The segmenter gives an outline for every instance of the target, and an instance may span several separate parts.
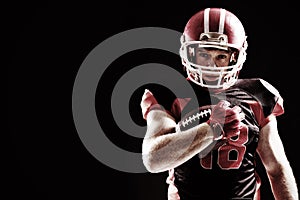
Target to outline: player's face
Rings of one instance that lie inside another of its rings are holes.
[[[231,52],[224,50],[215,49],[209,48],[197,48],[196,52],[195,53],[195,60],[196,64],[203,66],[215,68],[218,67],[224,67],[229,66],[232,54]],[[206,81],[210,81],[209,82],[217,80],[219,76],[218,75],[208,74],[204,74],[202,78]]]

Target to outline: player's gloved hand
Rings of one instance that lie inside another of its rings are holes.
[[[222,100],[219,103],[214,106],[213,106],[211,115],[208,121],[207,122],[212,128],[215,134],[215,140],[230,138],[239,135],[241,126],[241,122],[244,118],[244,113],[241,112],[241,108],[238,106],[230,107],[230,103],[228,101]]]

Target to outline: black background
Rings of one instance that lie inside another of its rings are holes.
[[[297,51],[300,44],[297,32],[299,15],[297,6],[286,1],[256,1],[206,0],[164,1],[154,0],[150,1],[69,1],[13,2],[3,9],[9,12],[4,12],[4,41],[10,43],[5,51],[8,73],[8,100],[7,104],[8,112],[9,140],[2,163],[5,167],[3,179],[4,185],[2,195],[9,195],[4,199],[29,199],[33,200],[84,199],[92,200],[97,199],[165,200],[166,194],[165,173],[154,174],[146,173],[140,174],[121,172],[102,164],[89,153],[81,142],[74,125],[72,113],[72,90],[76,74],[81,64],[90,51],[107,38],[126,30],[148,26],[168,28],[181,32],[189,17],[200,9],[207,7],[223,7],[235,13],[243,23],[248,37],[248,57],[240,77],[259,77],[265,79],[277,88],[283,96],[286,114],[278,118],[278,128],[298,183],[300,182],[300,167],[297,154],[298,125],[300,122],[298,102],[298,74],[296,73],[300,59]],[[119,77],[132,67],[154,61],[180,67],[179,58],[166,52],[143,50],[126,54],[110,66],[99,86],[96,106],[98,112],[102,112],[110,106],[109,98],[113,85],[117,82]],[[103,124],[115,134],[108,136],[111,141],[122,148],[137,152],[141,151],[141,140],[132,138],[119,130],[109,117]],[[260,169],[263,180],[262,192],[263,200],[273,199],[264,171]],[[120,69],[120,62],[126,67]],[[135,119],[142,125],[141,119]]]

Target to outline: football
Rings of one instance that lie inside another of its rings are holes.
[[[179,127],[181,131],[184,131],[196,126],[200,124],[201,123],[205,122],[210,118],[212,107],[208,105],[209,106],[203,106],[195,109],[191,111],[184,115],[178,124]]]

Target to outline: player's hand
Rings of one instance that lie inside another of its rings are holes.
[[[230,103],[228,101],[222,100],[219,103],[214,106],[213,105],[212,112],[210,118],[207,123],[210,124],[214,131],[216,135],[216,139],[223,139],[233,137],[239,135],[241,126],[241,121],[245,118],[244,114],[239,106],[230,107]]]

